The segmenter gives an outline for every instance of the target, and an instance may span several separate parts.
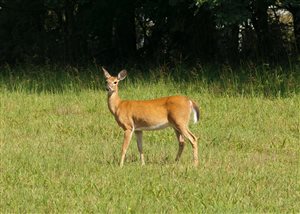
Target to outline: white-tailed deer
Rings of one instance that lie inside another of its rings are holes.
[[[124,139],[122,149],[120,165],[122,167],[124,163],[125,155],[133,134],[134,132],[136,135],[138,148],[142,165],[145,165],[142,146],[142,131],[147,130],[156,130],[168,127],[172,127],[175,131],[179,144],[178,152],[175,160],[178,161],[184,148],[184,137],[189,140],[193,148],[193,155],[194,165],[198,166],[198,149],[196,137],[192,134],[188,128],[189,121],[191,112],[194,111],[194,122],[196,123],[199,119],[199,109],[195,103],[195,102],[184,96],[172,96],[151,100],[140,101],[126,100],[121,100],[118,94],[118,82],[124,79],[127,75],[126,70],[122,70],[117,77],[112,76],[102,67],[106,80],[106,88],[108,92],[108,107],[110,111],[114,116],[118,124],[124,131]]]

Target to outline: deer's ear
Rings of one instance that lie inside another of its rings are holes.
[[[104,73],[105,78],[107,79],[111,77],[111,76],[108,72],[103,66],[102,69]]]
[[[127,77],[127,71],[125,70],[123,70],[119,72],[118,76],[118,80],[122,80],[125,79],[126,75]]]

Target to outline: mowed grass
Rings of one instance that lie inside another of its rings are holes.
[[[133,79],[134,73],[129,70],[129,78],[120,84],[120,96],[125,99],[148,99],[176,94],[187,95],[199,104],[201,111],[201,119],[199,123],[189,125],[192,132],[199,137],[199,155],[200,165],[196,169],[192,164],[192,149],[188,141],[179,164],[174,162],[178,147],[173,129],[144,133],[144,149],[146,165],[141,167],[135,137],[131,142],[124,167],[120,169],[119,164],[123,134],[107,107],[107,98],[101,74],[91,72],[82,76],[78,74],[46,71],[29,74],[3,72],[0,81],[0,213],[27,212],[31,213],[52,212],[68,213],[79,212],[124,213],[267,213],[300,213],[299,144],[299,106],[300,102],[298,77],[283,77],[278,88],[275,81],[267,82],[271,86],[266,89],[263,83],[266,79],[256,82],[238,80],[232,76],[224,77],[210,82],[199,74],[190,79],[181,81],[157,72],[147,76],[139,75]],[[286,92],[283,97],[279,90]]]

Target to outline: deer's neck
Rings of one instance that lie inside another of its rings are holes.
[[[111,94],[108,94],[108,107],[112,114],[115,115],[117,109],[121,101],[120,97],[118,96],[118,92],[116,91]]]

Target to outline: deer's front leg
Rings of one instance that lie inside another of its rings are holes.
[[[131,130],[125,130],[124,135],[124,139],[122,149],[121,159],[120,163],[120,167],[123,167],[124,163],[124,161],[127,149],[131,140],[132,135],[133,131]]]

